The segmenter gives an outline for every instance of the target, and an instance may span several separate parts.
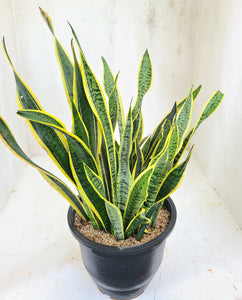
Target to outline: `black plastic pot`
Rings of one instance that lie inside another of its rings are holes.
[[[167,227],[163,233],[149,242],[137,246],[125,247],[116,247],[103,245],[95,242],[87,238],[78,231],[74,223],[75,211],[71,206],[68,211],[68,222],[72,233],[80,244],[83,262],[88,272],[100,290],[104,293],[115,299],[130,299],[135,297],[142,293],[153,277],[158,269],[162,261],[165,243],[167,238],[174,227],[176,220],[176,209],[172,200],[169,196],[164,204],[171,214],[170,221]]]

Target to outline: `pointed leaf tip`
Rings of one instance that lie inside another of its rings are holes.
[[[55,35],[54,30],[54,29],[51,18],[50,17],[47,13],[48,12],[44,11],[40,6],[39,8],[40,12],[42,17],[46,23],[53,35]]]

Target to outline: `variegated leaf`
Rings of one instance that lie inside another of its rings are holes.
[[[116,85],[115,86],[115,81],[112,73],[110,68],[107,63],[103,56],[102,58],[103,65],[104,79],[104,85],[105,91],[108,97],[110,97],[111,92],[112,94],[113,89],[115,89],[112,97],[116,100],[116,102],[118,105],[118,123],[119,127],[120,141],[122,136],[124,125],[124,115],[123,106],[120,94],[118,89]]]
[[[131,220],[140,209],[146,200],[148,192],[148,186],[150,177],[153,171],[153,168],[148,168],[139,175],[135,180],[130,188],[124,212],[123,219],[124,228],[126,228],[129,223]]]
[[[142,209],[130,222],[127,227],[125,231],[125,238],[126,238],[132,234],[141,224],[150,224],[150,219],[148,219],[145,215],[145,209]]]
[[[116,162],[115,145],[111,121],[109,116],[106,102],[101,88],[98,82],[86,61],[84,56],[81,53],[81,69],[84,86],[85,92],[87,96],[88,101],[92,110],[97,118],[101,127],[105,144],[111,181],[111,190],[112,194],[110,195],[113,202],[115,201],[115,190],[116,168]]]
[[[144,95],[146,94],[150,87],[152,82],[152,65],[150,57],[148,50],[146,50],[141,60],[138,73],[138,92],[136,102],[132,111],[132,119],[135,120],[141,108]]]
[[[68,153],[66,147],[66,143],[65,139],[59,136],[53,129],[45,127],[41,124],[35,124],[29,121],[28,123],[33,134],[39,143],[47,152],[49,156],[62,172],[66,176],[72,181],[74,181],[71,170],[70,166]],[[13,70],[15,78],[16,83],[18,106],[19,104],[20,109],[30,109],[35,110],[44,111],[42,107],[33,93],[30,89],[24,82],[18,74],[15,69],[11,61],[7,51],[4,39],[3,40],[3,46],[5,54]],[[55,155],[51,154],[55,152]]]
[[[119,161],[119,166],[117,178],[116,193],[116,202],[115,204],[119,207],[121,211],[125,211],[124,210],[126,204],[128,193],[130,185],[130,181],[129,180],[131,175],[130,173],[129,158],[131,153],[132,147],[132,129],[133,131],[132,118],[131,108],[130,106],[129,111],[127,117],[125,126],[124,128],[120,146],[119,151],[119,157],[118,155]]]
[[[186,167],[189,161],[194,147],[192,147],[192,148],[188,154],[186,159],[185,161],[174,168],[170,170],[160,187],[156,198],[156,202],[160,202],[164,200],[165,199],[178,188],[183,178]]]
[[[28,157],[20,147],[16,141],[12,133],[9,128],[4,119],[0,115],[0,137],[9,149],[17,156],[30,165],[37,169],[47,182],[65,198],[83,219],[83,220],[87,220],[87,214],[85,208],[83,204],[73,192],[69,189],[67,185],[58,178],[35,163]]]
[[[73,99],[73,64],[67,53],[57,38],[55,34],[52,22],[50,16],[41,8],[39,8],[41,14],[43,18],[50,30],[54,38],[55,45],[55,49],[57,60],[59,64],[60,69],[64,87],[69,105],[70,105],[71,108],[71,102]]]
[[[189,128],[191,122],[192,116],[193,107],[193,103],[192,88],[191,88],[188,96],[186,99],[186,100],[180,109],[177,116],[177,122],[178,128],[179,142],[178,151],[179,151],[183,141],[184,137],[186,134]]]

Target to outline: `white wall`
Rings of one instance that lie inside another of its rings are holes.
[[[153,86],[144,100],[143,108],[145,121],[145,133],[151,132],[155,126],[176,100],[183,98],[187,93],[192,83],[204,85],[199,99],[204,103],[217,88],[227,94],[223,104],[210,120],[199,129],[193,141],[197,144],[194,153],[217,191],[241,225],[240,216],[242,212],[242,205],[240,201],[240,181],[242,170],[236,166],[241,166],[242,160],[240,156],[242,146],[240,130],[241,120],[240,89],[241,75],[242,20],[241,15],[242,5],[241,1],[217,0],[212,1],[176,0],[142,0],[138,1],[130,0],[117,1],[113,0],[29,1],[24,0],[12,1],[0,0],[1,7],[1,34],[5,34],[9,52],[19,72],[35,93],[45,109],[63,120],[66,124],[70,125],[70,115],[55,57],[52,37],[46,25],[39,14],[38,6],[42,7],[51,15],[57,35],[71,56],[70,45],[71,33],[66,23],[68,19],[76,30],[88,60],[98,78],[102,81],[102,66],[100,56],[105,56],[115,74],[120,70],[119,85],[126,111],[131,97],[136,97],[137,73],[140,58],[147,47],[153,60],[154,74]],[[23,146],[32,154],[41,153],[40,146],[29,136],[29,129],[24,126],[24,121],[15,116],[16,107],[13,79],[9,67],[1,52],[0,90],[1,95],[0,112],[12,126],[21,139],[28,134]],[[2,165],[0,172],[1,192],[12,173],[17,164],[15,158],[0,144]],[[203,105],[198,101],[195,116]]]
[[[26,128],[25,124],[17,119],[15,114],[17,107],[15,96],[15,85],[13,79],[13,73],[4,55],[2,50],[0,53],[0,113],[6,120],[7,118],[10,127],[15,133],[22,146],[28,150],[28,140],[26,137]],[[12,190],[15,183],[21,175],[21,171],[25,164],[17,158],[5,147],[0,140],[0,211],[6,200],[8,195]],[[7,38],[8,45],[13,55],[18,61],[18,66],[22,68],[20,56],[20,51],[15,13],[12,5],[12,1],[0,1],[0,40],[4,34]]]
[[[242,2],[238,0],[208,1],[203,0],[198,2],[197,10],[200,11],[195,23],[194,62],[194,66],[193,79],[204,85],[200,100],[206,100],[215,89],[219,89],[225,93],[225,97],[223,103],[214,116],[203,125],[201,127],[196,134],[194,141],[198,146],[194,153],[204,171],[207,175],[223,201],[242,227],[242,162],[242,104],[242,14]]]

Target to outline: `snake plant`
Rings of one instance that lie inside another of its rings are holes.
[[[202,86],[195,89],[191,88],[187,97],[174,105],[171,110],[162,120],[151,135],[143,138],[143,117],[141,109],[143,99],[152,84],[152,65],[149,52],[145,51],[141,60],[138,73],[138,85],[137,98],[135,104],[130,106],[125,118],[122,102],[117,84],[118,76],[114,77],[106,60],[102,57],[104,76],[104,91],[92,71],[86,59],[74,30],[69,23],[74,38],[71,42],[72,54],[72,60],[68,55],[56,36],[51,19],[45,11],[40,8],[41,14],[53,35],[56,55],[59,64],[66,96],[72,113],[72,128],[70,132],[61,121],[52,115],[46,112],[30,89],[19,76],[7,52],[5,42],[3,37],[3,49],[13,71],[16,83],[18,105],[20,109],[17,113],[21,117],[25,118],[33,134],[52,160],[76,188],[75,191],[54,175],[36,164],[24,152],[18,144],[4,119],[0,116],[0,136],[4,143],[19,157],[37,169],[46,181],[65,198],[81,217],[85,221],[90,221],[95,229],[100,229],[114,234],[117,239],[124,239],[133,234],[137,234],[137,239],[141,239],[148,224],[155,226],[158,213],[167,197],[176,190],[181,182],[192,153],[193,146],[182,163],[180,160],[191,138],[201,123],[211,115],[220,104],[224,96],[220,91],[216,91],[205,105],[194,127],[190,128],[194,103]],[[120,140],[115,140],[114,132],[117,124]],[[74,41],[79,53],[78,57],[74,47]]]

